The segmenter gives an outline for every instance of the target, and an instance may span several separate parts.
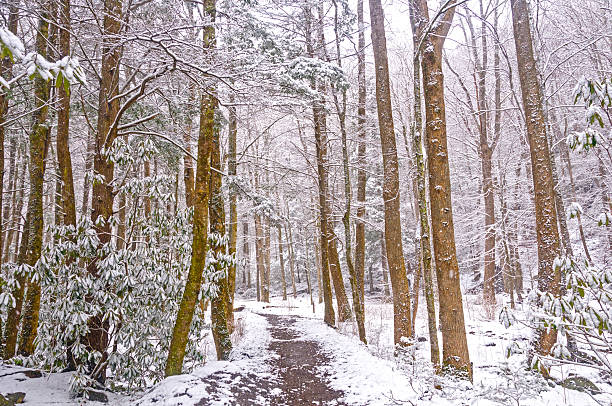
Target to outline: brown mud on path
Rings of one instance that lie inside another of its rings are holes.
[[[206,382],[210,384],[209,388],[209,397],[200,401],[197,405],[220,405],[227,404],[245,406],[251,405],[292,406],[323,405],[347,405],[339,400],[344,394],[340,391],[334,390],[329,387],[327,379],[321,369],[328,364],[329,358],[322,352],[318,343],[314,341],[302,340],[292,327],[299,317],[262,314],[269,322],[272,339],[268,350],[276,354],[276,358],[268,360],[271,367],[272,373],[268,378],[245,371],[241,374],[228,373],[220,371],[207,377]],[[223,399],[227,399],[231,393],[232,403],[223,403]],[[215,384],[221,381],[223,385]]]

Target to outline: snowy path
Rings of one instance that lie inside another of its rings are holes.
[[[263,376],[245,371],[230,374],[220,371],[206,377],[209,382],[222,382],[221,386],[211,383],[207,397],[195,404],[200,405],[207,405],[213,403],[224,404],[223,400],[229,390],[233,395],[232,404],[247,405],[259,405],[263,404],[276,405],[343,405],[339,400],[343,396],[342,392],[330,388],[328,380],[320,370],[328,364],[329,359],[321,350],[320,344],[313,340],[304,340],[296,330],[296,323],[300,317],[292,316],[267,314],[263,315],[269,323],[269,330],[272,339],[268,348],[273,356],[270,365],[273,375]]]

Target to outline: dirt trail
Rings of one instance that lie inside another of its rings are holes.
[[[292,406],[321,405],[346,405],[338,400],[344,394],[340,391],[331,389],[328,385],[328,381],[317,368],[325,366],[330,359],[321,351],[318,342],[304,340],[291,328],[299,317],[264,314],[270,325],[270,331],[272,338],[269,349],[279,356],[269,361],[272,371],[271,376],[267,379],[250,373],[246,371],[242,374],[230,374],[221,371],[209,376],[206,380],[211,386],[209,390],[210,397],[199,402],[198,405],[218,404],[230,392],[234,398],[231,405],[270,405],[277,406],[288,405]],[[229,385],[229,391],[226,386],[222,389],[214,383],[218,380]]]

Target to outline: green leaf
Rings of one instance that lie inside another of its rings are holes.
[[[59,71],[55,80],[55,84],[57,88],[60,88],[61,84],[62,86],[63,79],[63,75],[61,71]]]

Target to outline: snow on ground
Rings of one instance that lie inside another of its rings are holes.
[[[272,298],[272,303],[244,302],[247,306],[257,312],[285,315],[297,315],[305,318],[297,322],[297,331],[303,339],[318,341],[332,362],[321,373],[330,377],[332,389],[344,391],[346,403],[360,405],[414,404],[427,405],[474,405],[478,406],[501,405],[524,405],[543,406],[612,404],[612,386],[605,382],[592,368],[567,366],[553,368],[552,373],[555,378],[561,380],[573,374],[590,379],[598,386],[602,394],[594,396],[552,384],[525,370],[525,357],[520,355],[507,359],[505,355],[507,347],[512,339],[527,344],[530,332],[518,326],[505,329],[498,320],[487,320],[480,302],[480,296],[465,295],[464,308],[469,351],[474,370],[474,384],[434,375],[429,362],[429,348],[425,305],[420,305],[416,323],[416,337],[422,340],[415,343],[415,353],[394,357],[393,336],[393,310],[391,300],[366,298],[366,326],[368,346],[363,345],[358,339],[355,322],[340,323],[337,329],[330,328],[322,322],[323,304],[319,304],[316,297],[314,313],[309,297],[290,298],[284,303],[277,297]],[[503,304],[504,296],[499,295],[499,302]],[[439,330],[439,342],[441,347],[442,338]]]
[[[29,369],[16,366],[0,365],[0,393],[5,395],[9,393],[22,392],[26,393],[25,401],[24,405],[102,405],[98,402],[88,401],[84,399],[76,399],[71,396],[68,389],[71,376],[71,373],[61,373],[45,374],[40,378],[28,378],[20,371],[27,371]],[[108,405],[123,405],[127,404],[125,398],[111,393],[105,392],[109,399]]]
[[[139,406],[156,405],[172,406],[191,405],[208,398],[208,389],[211,383],[205,378],[213,374],[223,372],[227,377],[247,371],[263,378],[271,376],[272,371],[266,362],[276,355],[267,350],[271,339],[268,329],[268,324],[264,317],[246,309],[244,311],[236,313],[236,335],[234,339],[234,347],[229,361],[211,361],[189,373],[171,377],[165,379],[137,402],[134,404]],[[220,386],[220,392],[224,391],[224,386],[229,387],[231,382],[224,379],[216,379],[214,383]],[[232,404],[232,393],[225,389],[226,399],[218,404]],[[214,400],[205,404],[215,405]]]
[[[394,357],[392,304],[386,298],[366,298],[366,327],[368,338],[368,346],[359,342],[354,322],[341,323],[336,330],[326,326],[322,320],[323,305],[315,299],[314,313],[309,297],[304,296],[284,301],[274,296],[271,304],[237,300],[236,306],[245,306],[245,310],[236,313],[237,324],[231,361],[210,361],[190,373],[165,379],[138,399],[110,394],[110,405],[166,406],[191,405],[203,400],[208,404],[232,404],[233,395],[229,389],[245,373],[255,374],[263,379],[274,380],[275,374],[268,363],[277,355],[268,350],[271,339],[268,322],[261,314],[291,315],[300,316],[293,328],[302,340],[316,341],[329,359],[329,365],[321,367],[320,374],[330,380],[330,388],[344,392],[344,402],[353,405],[385,405],[394,404],[491,406],[496,405],[612,405],[612,386],[592,369],[581,367],[557,367],[552,371],[556,379],[563,379],[573,373],[592,380],[603,392],[594,396],[547,383],[537,375],[526,371],[524,354],[505,358],[506,347],[512,339],[527,343],[531,333],[517,326],[506,329],[497,321],[486,320],[479,297],[466,295],[464,304],[470,356],[474,369],[474,384],[436,376],[429,363],[429,348],[425,308],[421,305],[417,316],[415,352]],[[41,378],[23,379],[23,375],[9,373],[17,371],[18,367],[0,366],[0,393],[26,391],[26,404],[90,405],[95,403],[70,398],[68,391],[69,374],[52,374]],[[208,398],[209,385],[215,385],[217,393],[225,393],[223,401],[214,401]],[[500,295],[500,303],[505,299]],[[263,397],[259,402],[265,404]]]

